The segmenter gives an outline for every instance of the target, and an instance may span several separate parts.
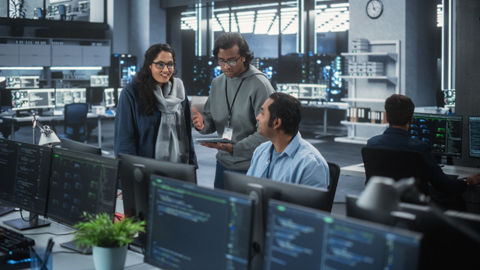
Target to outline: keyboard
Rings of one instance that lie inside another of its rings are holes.
[[[30,238],[25,236],[22,234],[2,226],[0,226],[0,251],[7,253],[10,251],[17,249],[25,249],[34,246],[35,242],[34,240]]]

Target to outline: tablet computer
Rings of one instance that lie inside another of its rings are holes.
[[[232,141],[230,140],[218,137],[205,137],[201,138],[196,138],[196,141],[200,143],[232,143]]]

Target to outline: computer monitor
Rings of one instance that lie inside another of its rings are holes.
[[[54,148],[53,153],[51,174],[50,181],[50,189],[48,201],[48,217],[68,225],[73,225],[82,219],[82,213],[85,212],[92,214],[105,213],[113,217],[115,210],[118,170],[118,161],[114,159],[87,153],[77,152],[59,148]]]
[[[105,88],[104,93],[105,108],[106,107],[108,108],[115,107],[115,101],[114,88]]]
[[[369,222],[348,218],[334,217],[325,212],[273,200],[269,202],[264,269],[274,270],[279,269],[416,269],[420,258],[421,234]]]
[[[55,106],[54,99],[55,101],[55,91],[52,87],[47,89],[25,89],[11,90],[12,102],[12,110],[17,110],[15,111],[24,110],[42,109],[49,108],[54,108]]]
[[[149,218],[147,222],[147,241],[145,257],[145,262],[164,269],[249,269],[250,242],[252,218],[252,203],[247,196],[232,193],[221,190],[215,190],[201,187],[188,183],[157,175],[152,175],[150,185]]]
[[[268,179],[253,177],[242,174],[230,172],[224,172],[224,189],[248,195],[254,199],[254,218],[255,222],[253,230],[253,243],[256,252],[253,254],[252,263],[254,268],[261,267],[263,257],[266,217],[269,199],[276,199],[282,201],[322,210],[326,211],[330,211],[330,196],[327,189],[314,188],[309,186],[292,184],[275,181]]]
[[[88,87],[86,93],[86,102],[91,105],[100,105],[104,102],[103,97],[104,99],[104,87]]]
[[[7,76],[6,79],[6,87],[9,89],[31,88],[38,88],[39,84],[40,76],[36,76],[35,75],[31,76]]]
[[[109,81],[109,76],[107,75],[91,75],[90,78],[90,86],[93,87],[108,87]]]
[[[95,146],[65,138],[60,138],[61,142],[60,147],[64,149],[68,149],[72,151],[75,151],[85,153],[89,153],[98,155],[102,155],[101,148]]]
[[[84,88],[56,88],[55,91],[55,107],[63,109],[65,105],[73,103],[86,103],[86,89]]]
[[[463,123],[462,116],[454,115],[424,114],[426,113],[414,113],[413,120],[409,131],[411,138],[416,138],[430,145],[433,153],[435,154],[460,157],[462,152],[462,129]]]
[[[50,224],[34,215],[45,215],[46,210],[51,158],[51,148],[42,146],[0,139],[0,173],[2,176],[2,181],[0,181],[0,200],[8,204],[30,212],[30,218],[25,220],[19,219],[7,220],[4,223],[20,230],[35,228]]]
[[[197,180],[195,166],[187,164],[167,162],[144,157],[125,154],[118,154],[119,164],[119,173],[122,191],[124,206],[124,212],[127,217],[135,216],[143,220],[146,217],[148,205],[148,188],[150,176],[152,174],[162,175],[196,184]]]
[[[469,156],[475,158],[480,158],[480,116],[471,116],[470,115],[468,125],[469,123]]]

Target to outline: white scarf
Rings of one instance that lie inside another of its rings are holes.
[[[155,159],[180,163],[188,163],[188,159],[189,155],[188,150],[188,137],[186,132],[185,117],[181,104],[185,99],[185,92],[183,83],[179,78],[174,78],[174,83],[170,82],[167,83],[161,88],[157,85],[154,91],[154,94],[157,100],[157,107],[160,112],[161,110],[161,118],[156,141],[155,150]]]

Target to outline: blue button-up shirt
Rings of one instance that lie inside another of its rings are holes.
[[[301,137],[299,131],[282,153],[275,153],[274,146],[270,140],[258,146],[254,152],[247,175],[256,177],[269,178],[276,181],[305,185],[322,188],[328,188],[329,182],[329,171],[327,162],[317,149],[312,145]]]

